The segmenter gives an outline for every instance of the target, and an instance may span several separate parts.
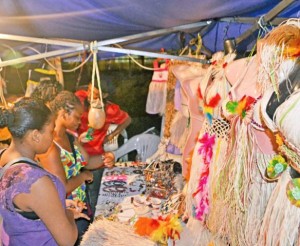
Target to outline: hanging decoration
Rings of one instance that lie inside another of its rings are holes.
[[[267,176],[271,179],[277,179],[280,175],[281,174],[285,171],[288,165],[285,159],[280,155],[276,155],[269,163],[267,167]]]
[[[92,81],[92,85],[90,103],[91,107],[89,111],[88,117],[89,125],[92,128],[97,129],[101,129],[103,126],[105,122],[106,117],[104,108],[104,104],[102,98],[102,92],[100,82],[100,76],[97,59],[97,42],[95,41],[91,43],[91,51],[93,54],[93,62]],[[98,99],[94,99],[95,78],[95,74],[96,76],[98,85],[99,93],[99,97]]]
[[[1,102],[5,108],[8,108],[8,106],[4,96],[4,92],[6,87],[6,83],[4,79],[2,77],[0,73],[0,98]],[[1,67],[1,69],[0,72],[2,69]],[[0,60],[1,62],[1,58]]]

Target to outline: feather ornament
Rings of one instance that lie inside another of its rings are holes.
[[[144,217],[140,217],[134,225],[135,230],[135,234],[136,233],[141,236],[150,236],[154,231],[158,229],[160,225],[158,220],[152,219],[153,218]]]
[[[145,217],[140,217],[137,221],[134,226],[135,230],[136,233],[141,236],[149,236],[152,241],[161,243],[166,244],[168,239],[176,240],[180,239],[180,233],[183,229],[179,220],[177,216],[175,215],[168,215],[168,216],[164,218],[160,216],[158,219],[153,219]]]

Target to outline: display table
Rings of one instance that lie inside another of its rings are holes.
[[[140,217],[144,217],[156,219],[161,218],[171,212],[177,213],[176,205],[180,204],[181,193],[171,195],[166,199],[158,198],[148,194],[144,172],[145,168],[148,164],[142,164],[138,165],[134,162],[124,162],[120,163],[116,163],[116,167],[109,169],[105,169],[102,176],[96,208],[95,215],[95,219],[85,234],[81,246],[102,245],[134,245],[138,246],[143,245],[157,245],[147,238],[142,237],[134,233],[133,225]],[[170,240],[169,245],[173,244]]]
[[[138,216],[151,217],[156,217],[160,215],[160,211],[162,200],[157,198],[149,197],[145,195],[146,189],[146,185],[143,171],[145,166],[143,165],[138,166],[133,162],[127,162],[125,163],[116,163],[116,167],[109,169],[105,169],[102,177],[95,214],[95,218],[107,218],[111,220],[132,224]]]
[[[138,165],[134,162],[123,162],[121,163],[116,163],[114,168],[104,170],[102,177],[95,214],[95,220],[90,226],[88,230],[85,234],[81,243],[81,246],[99,246],[112,245],[125,246],[129,245],[144,246],[152,246],[156,245],[153,241],[135,234],[131,226],[139,215],[147,216],[151,216],[149,202],[146,203],[146,194],[145,196],[146,186],[143,172],[145,165]]]

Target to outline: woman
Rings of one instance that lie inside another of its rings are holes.
[[[104,125],[101,129],[93,129],[92,134],[92,140],[87,141],[83,139],[86,135],[88,130],[90,129],[88,120],[88,116],[90,108],[90,102],[92,90],[92,84],[90,83],[87,90],[78,90],[75,94],[80,100],[84,108],[84,111],[81,118],[81,123],[78,129],[79,139],[84,142],[83,146],[89,155],[98,155],[104,153],[103,146],[106,143],[111,140],[129,126],[131,122],[131,118],[128,113],[122,110],[118,105],[107,100],[109,94],[105,92],[102,93],[102,96],[105,107],[105,113],[106,117]],[[93,90],[93,99],[96,100],[100,98],[99,91],[96,84]],[[111,124],[116,124],[118,125],[116,129],[107,136],[107,131],[110,125]]]
[[[40,99],[42,99],[47,106],[48,106],[50,102],[54,99],[57,94],[63,90],[63,86],[57,81],[41,81],[37,87],[35,88],[30,97]]]
[[[74,220],[74,210],[66,209],[65,200],[65,190],[63,185],[57,177],[43,169],[38,163],[34,161],[35,155],[45,153],[49,148],[53,138],[54,118],[48,108],[40,101],[28,98],[23,98],[9,111],[0,109],[0,128],[7,126],[12,136],[12,141],[9,147],[1,152],[0,163],[0,212],[3,219],[1,238],[3,245],[73,245],[77,237],[77,229]]]
[[[131,122],[131,118],[128,113],[122,110],[118,105],[107,100],[109,94],[103,91],[102,87],[102,96],[105,107],[105,121],[103,127],[100,129],[93,129],[89,127],[88,115],[90,108],[90,102],[92,91],[92,84],[90,83],[87,90],[78,90],[75,94],[80,100],[83,106],[84,110],[83,114],[82,114],[80,127],[78,129],[79,141],[85,142],[81,144],[89,155],[99,155],[104,153],[103,145],[121,133],[125,129],[129,126]],[[87,185],[87,189],[90,195],[91,205],[93,212],[95,212],[95,207],[97,202],[103,170],[100,169],[93,171],[93,175],[94,179],[93,182]],[[93,99],[96,100],[100,97],[100,92],[96,84],[93,90]],[[118,124],[114,131],[107,135],[108,127],[109,129],[110,124]],[[85,137],[90,130],[92,132],[91,137],[93,138],[86,141]]]
[[[46,154],[39,156],[39,160],[48,171],[59,177],[65,186],[68,198],[73,200],[86,202],[88,207],[90,206],[87,195],[85,182],[93,182],[93,177],[92,172],[88,170],[104,167],[112,167],[114,164],[114,155],[111,153],[106,153],[102,155],[89,156],[78,142],[67,130],[76,131],[80,123],[83,108],[78,98],[72,93],[68,91],[61,91],[50,104],[50,107],[56,118],[55,121],[54,140]],[[79,240],[88,227],[89,225],[89,221],[82,219],[76,221],[79,232]]]

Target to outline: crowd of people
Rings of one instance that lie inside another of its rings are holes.
[[[90,107],[91,90],[94,89],[93,96],[99,98],[99,90],[89,85],[87,90],[80,90],[75,93],[63,90],[62,86],[57,82],[46,81],[40,83],[30,97],[24,97],[15,102],[10,109],[0,108],[0,129],[7,127],[11,137],[8,147],[1,150],[0,155],[0,213],[3,220],[0,232],[2,245],[79,245],[82,237],[93,220],[101,178],[101,169],[113,167],[115,162],[113,152],[104,152],[103,144],[110,140],[128,126],[131,122],[130,116],[117,105],[107,100],[107,94],[103,93],[105,113],[105,123],[101,129],[92,129],[90,142],[81,143],[77,137],[91,130],[88,121],[88,114]],[[106,136],[107,130],[111,122],[118,125],[114,132]]]

